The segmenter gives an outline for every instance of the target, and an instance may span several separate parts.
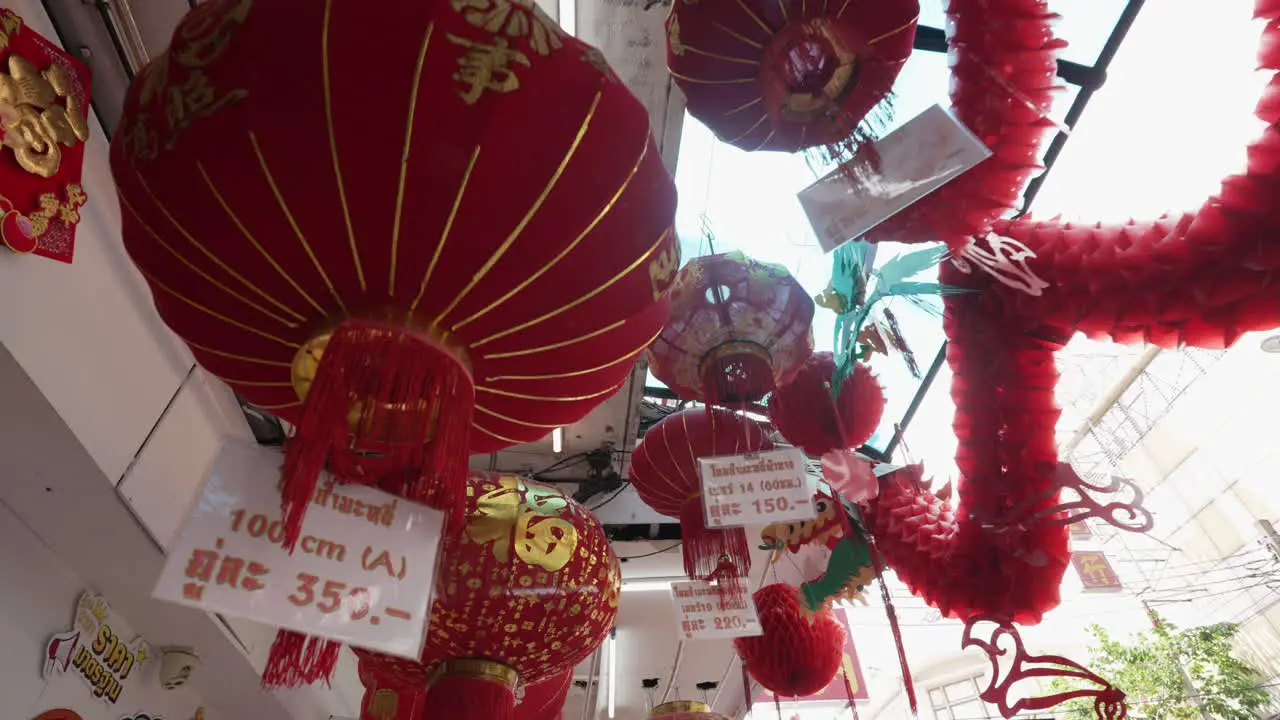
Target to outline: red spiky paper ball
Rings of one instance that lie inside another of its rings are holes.
[[[828,685],[840,670],[846,633],[827,607],[817,613],[808,613],[800,603],[798,590],[784,582],[763,587],[753,595],[763,633],[758,637],[735,638],[734,645],[746,664],[749,674],[766,689],[781,697],[803,697],[820,691]]]
[[[879,426],[886,404],[884,392],[871,368],[863,364],[857,364],[841,386],[838,398],[833,398],[830,385],[835,368],[834,354],[825,351],[813,353],[789,382],[774,391],[768,401],[770,418],[786,440],[812,456],[821,456],[833,450],[856,448],[869,440]]]

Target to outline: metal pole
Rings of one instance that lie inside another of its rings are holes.
[[[595,651],[592,657],[590,674],[589,674],[587,691],[583,706],[581,720],[588,720],[598,715],[597,705],[599,697],[598,693],[603,645]]]
[[[664,704],[668,702],[672,691],[676,687],[676,683],[680,669],[684,647],[684,642],[682,639],[678,644],[671,675],[659,704]]]

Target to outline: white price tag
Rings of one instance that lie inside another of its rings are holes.
[[[805,471],[805,456],[799,449],[788,448],[747,455],[721,456],[698,459],[706,524],[710,528],[750,526],[816,518],[816,510],[812,502],[817,483]]]
[[[824,251],[829,253],[844,242],[860,237],[881,223],[992,155],[992,151],[966,127],[940,105],[935,105],[873,144],[880,157],[879,172],[870,172],[850,178],[840,167],[800,192],[798,198]]]
[[[672,593],[678,616],[678,631],[683,639],[715,639],[758,636],[763,634],[753,601],[744,595],[722,601],[718,586],[702,581],[686,581],[672,583]]]
[[[301,537],[292,556],[281,546],[284,536],[277,485],[282,457],[278,452],[241,443],[225,444],[170,555],[152,596],[158,599],[246,618],[413,660],[421,653],[443,523],[443,513],[369,487],[346,485],[333,486],[324,477],[305,516]]]

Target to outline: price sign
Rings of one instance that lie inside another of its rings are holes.
[[[725,527],[750,526],[816,518],[816,510],[812,502],[817,483],[806,474],[804,453],[794,447],[745,455],[699,458],[699,470],[707,527]]]
[[[414,660],[421,651],[443,522],[443,513],[368,487],[333,484],[323,477],[309,508],[293,555],[282,547],[285,533],[280,517],[281,496],[277,488],[281,455],[264,448],[231,442],[223,448],[170,555],[153,594],[158,599],[242,617]]]
[[[686,639],[713,639],[760,636],[762,632],[754,604],[745,594],[724,600],[720,597],[720,590],[714,585],[700,580],[672,583],[672,592],[677,611],[679,634]]]

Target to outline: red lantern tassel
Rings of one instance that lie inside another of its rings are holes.
[[[515,692],[518,682],[518,674],[514,669],[496,662],[478,659],[451,659],[443,662],[437,669],[427,693],[423,718],[447,718],[451,720],[512,720],[515,716]]]
[[[746,659],[739,654],[740,663],[746,707],[746,715],[751,714],[754,703],[754,696],[752,688],[752,683]]]
[[[313,499],[322,469],[327,465],[341,482],[393,484],[405,498],[448,510],[451,527],[457,527],[463,515],[468,454],[466,450],[474,404],[474,385],[466,367],[454,354],[425,335],[402,327],[348,321],[332,334],[326,345],[315,344],[313,352],[321,357],[295,435],[288,443],[283,471],[283,506],[286,530],[284,546],[291,551],[298,540],[307,507]]]
[[[757,402],[766,396],[774,387],[773,369],[767,351],[757,344],[743,341],[722,345],[711,352],[702,362],[703,393],[709,405],[734,406]]]
[[[342,646],[339,642],[316,637],[310,637],[293,631],[279,630],[270,650],[268,660],[262,676],[262,686],[266,688],[296,688],[322,680],[328,684],[336,667]]]
[[[741,528],[715,529],[707,528],[703,514],[702,497],[699,493],[687,499],[681,508],[680,519],[684,568],[687,575],[692,578],[709,581],[716,580],[722,582],[721,600],[727,599],[725,592],[733,590],[736,585],[735,579],[748,576],[750,571],[750,551],[745,531]]]

